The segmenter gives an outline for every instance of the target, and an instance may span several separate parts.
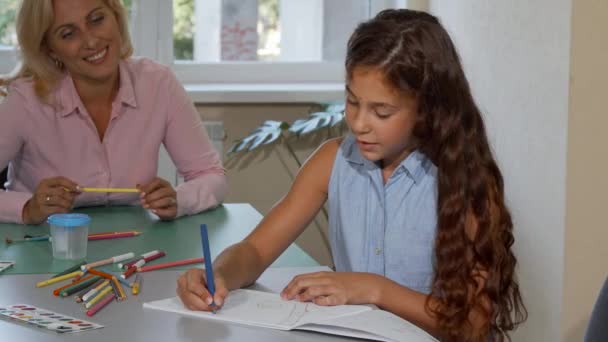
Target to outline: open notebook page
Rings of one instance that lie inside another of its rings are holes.
[[[308,324],[298,327],[299,330],[308,330],[353,337],[372,339],[383,341],[408,342],[427,342],[438,341],[425,331],[409,322],[402,319],[392,313],[380,310],[370,310],[361,313],[329,319],[322,323]]]
[[[291,330],[302,324],[310,322],[322,322],[330,319],[372,310],[370,307],[361,305],[347,305],[328,307],[319,306],[312,303],[303,303],[295,301],[285,301],[277,294],[241,289],[232,291],[221,309],[215,314],[207,312],[191,311],[184,307],[180,299],[176,297],[158,301],[144,303],[144,308],[155,309],[208,319],[226,321],[249,325],[265,327],[283,330]]]

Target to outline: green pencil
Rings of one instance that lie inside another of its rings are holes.
[[[80,270],[80,266],[88,264],[84,261],[80,263],[61,272],[57,274],[50,278],[55,278],[72,272]]]
[[[93,277],[78,283],[66,288],[59,292],[60,296],[65,297],[69,296],[81,290],[98,281],[101,277],[99,276],[93,276]]]

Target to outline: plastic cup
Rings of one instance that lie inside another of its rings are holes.
[[[85,214],[54,214],[48,217],[47,221],[50,225],[51,241],[53,253],[53,257],[57,259],[74,260],[85,258],[87,253],[88,229],[91,218]]]

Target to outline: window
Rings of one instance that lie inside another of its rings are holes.
[[[131,33],[136,55],[146,56],[173,67],[178,79],[183,82],[195,101],[206,102],[314,102],[341,99],[343,95],[343,62],[347,38],[358,23],[389,7],[402,7],[425,0],[171,0],[122,0],[129,12]],[[14,21],[19,0],[0,0],[0,73],[11,71],[16,63]]]
[[[15,31],[15,16],[18,6],[18,0],[0,0],[0,73],[8,73],[13,69],[16,63],[16,58],[15,47],[17,43]]]

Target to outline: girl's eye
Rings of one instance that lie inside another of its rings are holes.
[[[71,37],[72,37],[73,33],[72,31],[65,31],[61,33],[61,38],[63,39],[67,39]]]
[[[358,102],[355,100],[349,97],[347,97],[346,100],[348,104],[353,105],[358,105]]]
[[[379,117],[381,119],[385,119],[391,116],[391,114],[389,113],[385,113],[376,111],[375,113],[377,117]]]

